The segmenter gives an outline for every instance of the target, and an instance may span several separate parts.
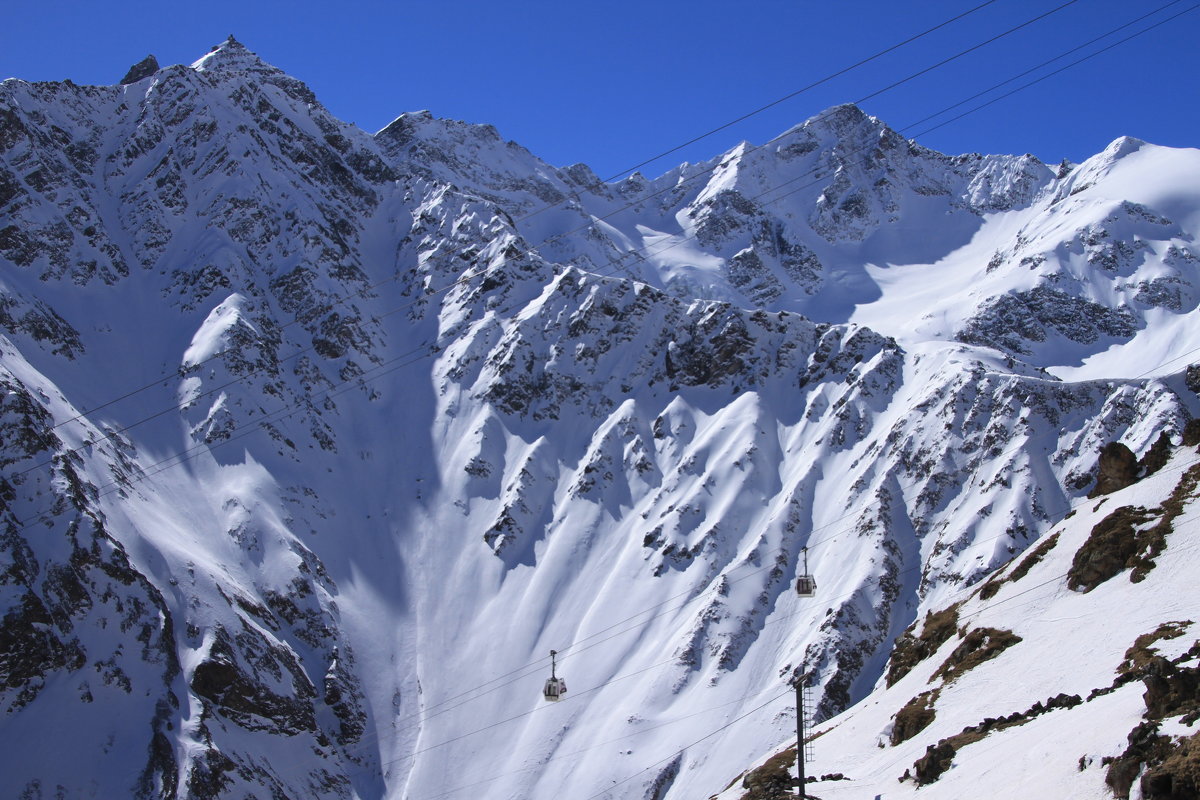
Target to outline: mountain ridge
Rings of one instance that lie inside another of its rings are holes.
[[[867,697],[898,635],[921,614],[1024,550],[1091,485],[1098,447],[1118,438],[1143,455],[1163,432],[1178,438],[1199,404],[1183,370],[1144,380],[1138,353],[1184,353],[1195,337],[1139,350],[1144,335],[1181,332],[1194,305],[1188,189],[1166,181],[1165,160],[1186,177],[1193,155],[1124,142],[1061,177],[1034,159],[935,155],[848,106],[755,150],[742,146],[708,163],[602,185],[586,167],[552,168],[488,128],[405,114],[373,137],[331,117],[304,86],[230,40],[190,67],[168,67],[120,89],[5,82],[0,90],[0,208],[7,435],[4,550],[6,703],[6,739],[44,740],[35,712],[63,716],[80,704],[130,709],[152,736],[90,716],[71,731],[102,792],[146,796],[430,796],[484,778],[496,795],[551,796],[633,779],[605,752],[565,764],[552,755],[640,732],[639,765],[676,741],[650,730],[717,703],[753,708],[799,670],[815,681],[823,714]],[[879,327],[862,324],[875,300],[894,296],[881,277],[927,265],[969,265],[1012,297],[958,342],[955,328],[916,337],[904,316],[875,305]],[[613,796],[687,797],[779,742],[790,723],[780,716],[696,752]],[[533,714],[538,677],[516,695],[482,692],[455,704],[466,687],[522,672],[553,647],[563,653],[575,700]],[[1078,234],[1112,206],[1104,181],[1150,156],[1173,215],[1122,197],[1114,221]],[[28,749],[6,786],[15,793],[71,779],[63,757]],[[614,618],[667,606],[667,612],[617,632],[637,635],[581,658],[566,645],[607,636]],[[1026,282],[1088,268],[1117,293],[1059,279],[1065,312]],[[790,589],[806,546],[830,607],[802,603]],[[483,720],[521,720],[507,743],[482,748],[471,736]],[[1131,345],[1112,376],[1089,375],[1084,361]],[[869,261],[900,231],[915,242],[890,265]],[[1022,240],[1022,226],[1068,207],[1087,211],[1087,223],[1047,216]],[[61,545],[30,539],[34,524],[59,533]],[[106,621],[124,614],[138,648]],[[1066,351],[1079,380],[1054,378]],[[110,736],[124,756],[101,761]],[[154,387],[107,406],[130,386]]]

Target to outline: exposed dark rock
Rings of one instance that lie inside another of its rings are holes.
[[[925,754],[915,762],[914,767],[916,781],[918,785],[926,785],[938,780],[945,771],[949,769],[957,750],[950,744],[946,742],[939,742],[938,744],[928,746]]]
[[[1127,446],[1120,442],[1110,442],[1100,450],[1098,465],[1098,475],[1096,485],[1088,496],[1093,498],[1120,490],[1135,483],[1138,478],[1138,461],[1136,456]]]
[[[1154,473],[1161,469],[1167,462],[1174,447],[1170,437],[1166,432],[1162,432],[1156,441],[1139,462],[1139,474],[1144,477]]]
[[[1024,577],[1035,565],[1041,561],[1058,542],[1059,535],[1056,533],[1040,543],[1023,558],[1020,563],[1007,574],[1002,577],[996,577],[991,579],[981,587],[979,595],[981,599],[987,600],[994,596],[1004,583],[1017,581]]]
[[[371,259],[373,281],[394,273],[417,291],[428,290],[429,311],[409,309],[414,320],[424,312],[426,325],[414,326],[412,335],[421,339],[433,333],[434,319],[475,321],[452,306],[461,297],[494,316],[496,329],[511,321],[504,314],[537,284],[522,285],[519,270],[541,271],[547,277],[557,270],[532,257],[514,258],[526,246],[513,232],[512,218],[505,212],[487,210],[473,198],[442,185],[412,187],[412,198],[403,197],[405,187],[385,187],[374,186],[395,179],[394,170],[374,153],[375,145],[349,126],[333,125],[314,109],[305,117],[304,104],[316,101],[303,85],[254,65],[231,36],[226,55],[213,58],[214,66],[248,64],[245,80],[238,69],[221,68],[198,73],[179,66],[158,72],[162,92],[108,92],[121,111],[97,117],[124,120],[132,136],[111,154],[112,137],[105,130],[89,131],[84,123],[64,132],[38,119],[21,117],[30,108],[0,109],[0,144],[29,138],[30,152],[51,150],[39,137],[72,139],[60,164],[31,162],[18,172],[0,177],[0,204],[6,207],[0,246],[16,266],[32,268],[21,286],[47,282],[56,297],[94,280],[111,281],[130,276],[130,269],[117,266],[121,250],[135,266],[130,284],[162,275],[160,297],[197,319],[221,297],[236,291],[247,298],[247,324],[230,329],[227,352],[183,377],[204,381],[206,390],[233,376],[246,379],[229,384],[228,419],[202,415],[215,423],[199,433],[203,441],[225,440],[254,420],[255,409],[293,408],[307,414],[310,406],[296,405],[276,351],[311,350],[311,358],[298,360],[295,374],[303,384],[301,399],[311,399],[316,415],[351,417],[356,407],[348,400],[334,408],[326,389],[363,372],[356,362],[370,362],[370,349],[388,353],[401,341],[391,336],[385,352],[381,330],[371,324],[370,312],[394,306],[383,298],[370,298],[358,258],[359,237],[370,231]],[[439,333],[437,349],[447,363],[463,353],[462,374],[471,375],[468,360],[475,357],[481,369],[488,352],[504,356],[488,362],[490,386],[464,380],[461,387],[477,391],[473,398],[491,399],[507,411],[545,420],[562,411],[585,419],[590,409],[584,406],[655,394],[661,399],[671,389],[717,403],[715,388],[727,396],[785,375],[785,405],[797,408],[811,395],[814,419],[825,413],[817,401],[829,400],[838,423],[822,446],[886,447],[863,437],[876,415],[855,412],[855,403],[875,392],[873,403],[887,405],[904,363],[894,342],[850,327],[787,322],[782,315],[755,314],[705,301],[670,305],[650,288],[596,287],[597,279],[588,277],[592,298],[575,297],[550,310],[547,325],[532,315],[499,332],[488,347],[441,348],[458,341],[454,332]],[[332,770],[344,769],[323,736],[343,743],[361,741],[367,720],[349,649],[336,650],[337,625],[331,601],[305,602],[299,595],[303,587],[238,586],[248,594],[234,600],[232,613],[254,616],[252,630],[235,633],[237,625],[229,625],[216,645],[203,639],[213,617],[205,609],[192,613],[204,600],[204,589],[189,589],[182,569],[154,560],[152,543],[137,552],[165,579],[168,567],[174,571],[172,607],[188,615],[185,648],[203,648],[189,653],[188,664],[200,663],[188,677],[195,695],[186,726],[171,734],[166,713],[155,716],[150,746],[152,770],[143,787],[162,787],[161,794],[186,793],[202,798],[226,795],[293,796],[307,793],[293,785],[282,788],[256,777],[246,742],[267,739],[268,733],[247,735],[233,726],[282,734],[277,743],[301,731],[311,734],[292,744],[292,751],[304,751],[314,740],[322,751],[317,755]],[[122,563],[114,561],[74,575],[75,562],[32,564],[13,546],[12,563],[3,566],[17,584],[38,569],[41,582],[26,619],[6,620],[0,637],[31,638],[33,631],[60,625],[45,635],[56,637],[47,649],[16,653],[22,643],[5,645],[14,665],[23,657],[60,662],[60,674],[75,663],[69,626],[89,630],[88,643],[120,630],[129,653],[151,638],[141,617],[154,620],[164,616],[165,604],[102,587],[93,593],[88,585],[94,575],[104,574],[114,587],[132,585],[136,580]],[[767,273],[784,283],[789,276],[805,291],[819,283],[820,262],[802,242],[786,240],[790,225],[759,219],[753,227],[748,217],[764,214],[742,197],[724,197],[729,213],[711,216],[700,232],[732,243],[736,237],[751,237],[741,276],[732,281],[760,303],[777,290]],[[830,222],[840,219],[863,232],[873,225],[879,210],[896,214],[889,204],[907,192],[889,160],[910,153],[904,140],[893,133],[877,136],[861,113],[831,115],[831,126],[865,126],[871,134],[870,156],[879,182],[866,182],[858,175],[843,185],[831,185],[825,200]],[[402,221],[412,205],[415,230],[421,193],[444,191],[450,199],[442,207],[429,201],[424,208],[448,212],[445,229],[429,236],[448,243],[451,224],[460,235],[447,250],[459,269],[482,269],[488,252],[511,259],[502,267],[492,265],[475,280],[458,285],[458,272],[449,280],[420,282],[434,274],[423,258],[430,250],[404,244],[391,255],[363,220],[379,220],[375,211],[386,210]],[[897,628],[893,614],[908,613],[909,584],[905,583],[901,611],[884,610],[873,620],[874,605],[857,619],[850,603],[835,616],[837,623],[848,622],[846,638],[838,641],[837,672],[828,682],[831,696],[844,705],[853,686],[863,686],[864,671],[878,666],[878,652]],[[678,569],[693,563],[699,572],[725,556],[708,545],[729,540],[697,529],[693,541],[660,525],[646,536],[646,545],[662,551],[663,563]],[[948,621],[927,619],[921,635],[898,643],[889,682],[898,678],[956,634],[957,614],[951,610]],[[29,318],[24,307],[9,309],[10,329],[22,324],[20,346],[28,335],[69,350],[71,328],[64,322],[57,332],[53,312]],[[907,517],[920,526],[952,506],[954,480],[948,480],[940,493],[922,491],[919,511],[898,500],[894,518],[878,517],[880,528]],[[143,696],[138,671],[113,659],[109,652],[87,653],[87,663],[118,692]],[[615,463],[589,462],[578,486],[578,494],[609,499],[608,482],[623,478],[619,447]],[[504,502],[493,529],[497,551],[529,525],[523,504]],[[103,216],[64,208],[61,221],[55,217],[54,200],[84,205],[110,186],[130,187],[131,194],[105,203]],[[735,648],[713,638],[704,643],[723,669],[736,662],[757,629],[739,628]],[[288,533],[264,533],[262,547],[251,530],[244,539],[233,536],[249,558],[274,557],[269,549],[289,543]],[[647,330],[666,331],[661,338],[646,339],[643,353],[600,360],[606,351]],[[105,613],[109,634],[101,634],[94,620],[71,615],[106,602],[105,593],[118,597],[114,609]],[[191,236],[194,220],[205,220],[206,230],[219,233],[221,260],[203,251],[203,237]],[[938,476],[936,453],[927,452],[911,461],[912,477]],[[532,181],[519,189],[548,202],[568,198],[548,183]],[[287,311],[301,335],[286,339],[271,327],[271,318],[281,308]],[[495,228],[512,241],[482,242],[477,234],[493,212]],[[795,159],[820,147],[811,132],[808,140],[789,145],[786,155]],[[102,474],[104,442],[88,449],[90,475]],[[302,509],[283,520],[286,527],[322,526]],[[5,446],[31,439],[30,432],[5,426],[0,433]],[[157,69],[152,57],[130,71],[126,81],[144,80]],[[652,793],[666,793],[681,761],[661,772]],[[660,432],[654,431],[664,448],[686,448],[683,438]],[[118,327],[99,345],[118,354],[123,334]],[[238,85],[216,99],[199,94],[224,81]],[[511,465],[497,460],[491,467],[496,482],[512,474]],[[774,589],[752,613],[772,613],[778,592]],[[1149,299],[1170,297],[1166,287],[1148,287],[1138,295]],[[981,446],[987,453],[1010,444],[989,434]],[[7,504],[15,493],[6,478],[15,478],[16,469],[6,474],[0,490]],[[899,570],[885,571],[878,585],[887,593]],[[357,299],[344,300],[347,290],[362,291],[364,313],[353,307]],[[121,233],[121,248],[104,239],[106,226]],[[996,189],[985,203],[1008,203],[1013,198]],[[208,723],[220,744],[194,734]],[[5,596],[20,606],[26,596],[5,586]],[[894,453],[909,447],[910,438],[887,443]],[[89,530],[73,524],[69,534],[85,541]],[[946,196],[946,190],[931,183],[925,187],[929,196]],[[764,447],[758,458],[774,467],[775,454]],[[186,762],[173,769],[171,743]],[[560,321],[570,317],[573,331],[563,337]],[[282,431],[297,436],[286,417],[278,420]],[[339,526],[330,508],[329,535],[335,535]],[[27,223],[50,219],[43,229],[32,230]],[[674,457],[665,452],[650,452],[661,463]],[[165,779],[176,774],[185,787],[175,787]],[[787,532],[810,530],[805,519]],[[97,535],[91,545],[116,547]],[[276,86],[295,102],[280,103]],[[596,180],[575,170],[576,182]],[[99,679],[87,672],[100,699]],[[187,340],[169,341],[174,353]],[[134,727],[150,732],[143,716]],[[220,192],[194,191],[200,187],[222,187]],[[313,432],[322,447],[333,441]],[[641,537],[656,521],[631,534]],[[245,118],[234,118],[233,109],[247,111]],[[645,462],[647,471],[658,469],[653,459]],[[1086,416],[1075,408],[1071,423]],[[968,424],[957,427],[964,431],[984,428]],[[142,368],[130,364],[129,374],[140,374]],[[797,493],[796,505],[807,505],[806,498]],[[670,479],[652,472],[651,476],[666,484]],[[20,490],[22,503],[34,493]],[[22,202],[29,211],[9,210]],[[757,468],[747,453],[747,470]],[[905,563],[905,571],[926,564]],[[63,114],[46,118],[58,122],[67,117]],[[252,784],[246,787],[230,785],[240,780]],[[284,186],[281,174],[296,181]],[[86,427],[83,419],[67,429]],[[278,757],[290,755],[283,743]],[[80,115],[93,110],[80,103]],[[764,391],[764,400],[781,394]],[[388,197],[387,206],[377,204],[380,197]],[[997,409],[995,419],[1008,421]],[[80,96],[74,87],[64,94]],[[907,459],[898,473],[910,469]],[[923,707],[932,714],[932,700]],[[626,445],[637,440],[623,435]],[[104,177],[103,187],[92,179]],[[542,494],[554,496],[553,486]]]
[[[1147,719],[1158,720],[1200,711],[1200,667],[1185,667],[1177,666],[1162,656],[1156,656],[1140,670],[1146,690],[1143,696],[1147,709],[1145,715]]]
[[[1163,622],[1154,631],[1138,636],[1133,645],[1127,649],[1124,659],[1118,669],[1118,673],[1123,674],[1134,672],[1140,674],[1158,655],[1158,651],[1152,646],[1158,641],[1175,639],[1184,635],[1189,627],[1194,624],[1191,620],[1181,621]]]
[[[754,348],[754,343],[741,316],[734,313],[711,313],[701,319],[692,337],[682,342],[674,342],[665,352],[666,375],[679,384],[716,386],[729,377],[747,373],[745,358]]]
[[[351,661],[348,653],[341,657],[335,648],[333,660],[324,677],[323,684],[323,701],[333,712],[339,723],[333,737],[341,744],[357,743],[366,731],[367,715],[363,709],[365,702],[358,680],[354,673],[346,664]]]
[[[159,70],[159,64],[153,54],[149,54],[142,60],[130,67],[125,75],[120,82],[121,85],[126,85],[134,83],[152,75]]]
[[[651,783],[645,796],[645,800],[661,800],[670,790],[679,774],[683,761],[683,754],[678,754],[658,771],[657,777]]]
[[[290,652],[270,645],[261,634],[248,627],[234,640],[222,627],[215,629],[214,640],[204,661],[197,665],[191,679],[191,690],[211,704],[212,708],[226,718],[249,730],[263,730],[288,736],[316,731],[315,713],[312,701],[317,693]],[[290,694],[281,694],[275,691],[257,674],[259,667],[279,677],[290,672]],[[237,651],[245,652],[258,666],[241,667]]]
[[[1044,701],[1035,702],[1029,709],[999,717],[988,717],[978,724],[966,727],[959,733],[941,740],[935,745],[928,746],[925,755],[914,764],[918,786],[933,782],[949,767],[955,754],[966,746],[984,739],[991,733],[1024,724],[1037,717],[1058,709],[1071,709],[1085,702],[1078,696],[1061,693]]]
[[[1002,295],[989,301],[955,336],[959,341],[1025,355],[1032,353],[1032,344],[1046,342],[1053,334],[1079,344],[1091,344],[1105,337],[1127,339],[1133,336],[1137,329],[1135,317],[1126,307],[1110,308],[1053,288],[1040,286],[1032,290]]]
[[[697,219],[695,234],[698,242],[710,247],[724,240],[752,222],[760,212],[756,205],[734,189],[723,189],[689,212],[693,219]]]
[[[915,635],[916,623],[903,632],[896,640],[890,660],[886,680],[887,686],[891,686],[907,674],[914,666],[930,656],[946,641],[955,634],[957,629],[959,604],[954,604],[941,611],[927,614],[919,636]]]
[[[1128,735],[1128,746],[1122,754],[1108,762],[1105,782],[1119,800],[1128,800],[1133,783],[1145,764],[1162,764],[1171,753],[1171,743],[1169,737],[1158,735],[1159,724],[1155,722],[1142,722]]]
[[[46,408],[25,386],[0,369],[0,466],[7,468],[0,482],[0,709],[10,714],[36,701],[44,707],[68,707],[74,702],[104,702],[114,714],[124,715],[129,721],[108,743],[145,757],[142,765],[126,762],[133,797],[175,797],[178,769],[171,735],[180,704],[171,687],[179,673],[171,614],[159,591],[132,565],[121,544],[108,535],[100,516],[91,509],[97,490],[81,476],[82,458],[63,449],[63,443],[51,430],[53,420]],[[12,503],[18,496],[13,484],[21,487],[21,500],[38,494],[43,516],[20,522]],[[5,764],[9,776],[38,764]]]
[[[215,800],[225,796],[225,791],[232,782],[230,775],[236,771],[238,765],[224,754],[210,747],[204,750],[202,754],[193,758],[188,767],[186,783],[189,795],[197,800]]]
[[[1129,506],[1119,507],[1094,526],[1090,536],[1077,552],[1068,573],[1068,587],[1074,590],[1088,591],[1126,569],[1131,569],[1130,581],[1139,583],[1155,566],[1155,559],[1167,547],[1166,536],[1174,530],[1174,520],[1182,514],[1185,501],[1195,495],[1200,483],[1200,465],[1193,465],[1182,475],[1171,496],[1160,507],[1153,509]],[[1152,526],[1146,524],[1157,517],[1158,521]]]
[[[796,779],[793,773],[796,756],[796,748],[792,747],[771,757],[762,765],[746,774],[742,781],[742,788],[748,790],[739,800],[787,800],[795,796]]]
[[[1187,387],[1195,393],[1200,394],[1200,364],[1188,365],[1185,374],[1185,382]]]
[[[1124,506],[1115,510],[1094,526],[1089,537],[1076,553],[1068,574],[1068,588],[1074,591],[1089,591],[1118,574],[1129,566],[1131,560],[1138,551],[1138,530],[1152,515],[1147,509],[1133,506]]]
[[[19,604],[13,603],[0,621],[0,695],[12,693],[10,702],[2,703],[6,711],[13,711],[27,705],[40,693],[48,677],[61,670],[72,671],[80,669],[86,662],[86,656],[79,642],[72,637],[61,637],[54,628],[53,620],[43,602],[33,592],[25,592]]]
[[[739,290],[755,305],[765,306],[777,299],[783,292],[782,284],[774,277],[757,252],[751,247],[738,252],[729,260],[728,273],[730,283]]]
[[[44,344],[55,354],[71,359],[82,353],[84,348],[77,331],[54,310],[41,301],[27,304],[9,296],[0,296],[0,327],[14,333],[23,333]]]
[[[1092,696],[1110,693],[1118,687],[1140,678],[1144,685],[1145,720],[1129,733],[1127,749],[1119,756],[1103,760],[1108,766],[1106,781],[1118,799],[1130,797],[1133,781],[1141,774],[1140,789],[1143,798],[1158,800],[1197,800],[1200,796],[1200,734],[1179,738],[1159,735],[1159,721],[1179,716],[1184,724],[1193,725],[1200,717],[1200,666],[1185,665],[1200,658],[1200,640],[1176,659],[1166,659],[1151,646],[1159,640],[1180,638],[1194,622],[1187,620],[1163,623],[1156,630],[1138,637],[1118,669],[1119,674],[1109,689],[1093,691]]]
[[[174,709],[169,702],[159,701],[152,724],[153,733],[149,747],[149,756],[145,767],[139,777],[137,797],[142,798],[176,798],[179,778],[173,738],[171,734]]]
[[[1195,447],[1200,444],[1200,418],[1196,418],[1188,421],[1185,426],[1183,433],[1183,445],[1189,447]]]
[[[1140,786],[1144,800],[1200,800],[1200,732],[1172,744],[1170,751],[1160,763],[1150,767],[1140,781]]]

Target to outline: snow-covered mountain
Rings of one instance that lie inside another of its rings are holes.
[[[1083,164],[1049,168],[1030,156],[947,156],[919,147],[850,105],[828,110],[759,147],[744,143],[712,161],[605,185],[584,165],[555,169],[487,127],[407,113],[373,136],[333,118],[306,87],[230,39],[191,66],[138,65],[118,87],[5,81],[0,87],[0,351],[3,532],[0,553],[0,730],[6,749],[0,785],[9,796],[682,798],[713,795],[794,731],[794,715],[776,700],[803,673],[825,718],[861,702],[882,679],[897,636],[1036,543],[1093,489],[1100,446],[1119,440],[1147,464],[1200,412],[1196,234],[1200,229],[1200,154],[1123,139]],[[539,699],[552,648],[570,687],[564,703]],[[820,591],[811,601],[792,591],[805,550]]]

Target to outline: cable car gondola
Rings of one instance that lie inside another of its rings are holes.
[[[543,691],[543,696],[546,701],[556,702],[561,700],[567,689],[565,682],[562,678],[558,678],[555,673],[557,651],[551,650],[550,652],[552,660],[552,672],[551,676],[545,683]]]
[[[803,547],[804,557],[804,572],[798,576],[796,586],[797,593],[800,597],[811,598],[815,596],[817,587],[814,576],[808,571],[807,556],[807,547]]]

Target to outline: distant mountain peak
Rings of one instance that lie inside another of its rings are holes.
[[[892,130],[878,118],[868,114],[852,102],[831,107],[804,121],[798,128],[818,133],[825,133],[841,138],[852,137],[856,134],[860,136],[865,133],[875,135]]]
[[[1102,155],[1107,156],[1113,160],[1116,160],[1139,151],[1146,145],[1146,141],[1130,136],[1123,136],[1116,139],[1103,151]]]
[[[191,65],[193,69],[200,71],[229,70],[268,70],[272,72],[282,72],[276,68],[266,63],[254,52],[230,35],[226,40],[215,46],[206,54]]]
[[[159,64],[156,58],[153,54],[149,54],[142,60],[131,66],[120,82],[121,85],[128,85],[134,83],[152,75],[159,70]]]
[[[264,61],[253,51],[230,35],[225,41],[215,47],[207,54],[193,63],[190,68],[211,75],[227,75],[239,80],[244,76],[254,78],[264,83],[275,85],[300,102],[311,105],[319,104],[315,95],[302,81],[289,75],[282,70]]]

